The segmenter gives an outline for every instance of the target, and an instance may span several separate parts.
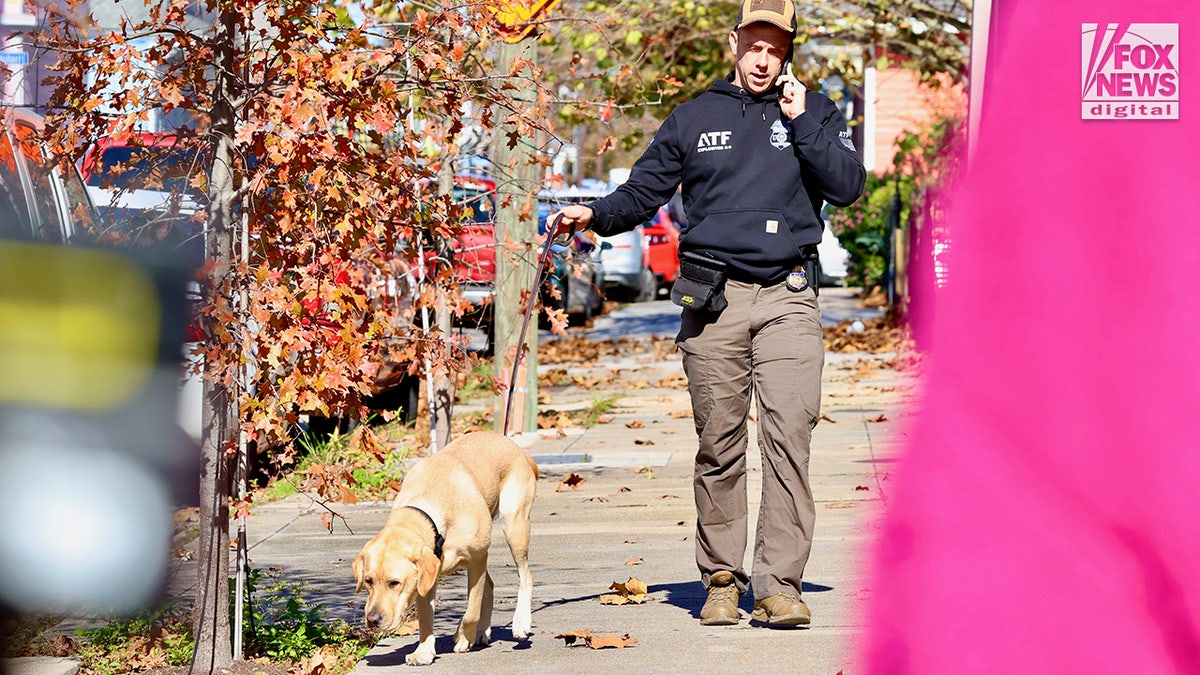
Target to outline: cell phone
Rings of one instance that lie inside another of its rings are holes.
[[[791,64],[791,59],[786,59],[782,62],[779,76],[790,75],[794,78],[794,75],[792,75]]]

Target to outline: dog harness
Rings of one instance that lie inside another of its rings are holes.
[[[434,554],[440,561],[443,556],[444,537],[440,532],[433,518],[426,511],[414,506],[405,506],[416,511],[423,516],[428,521],[434,532]]]

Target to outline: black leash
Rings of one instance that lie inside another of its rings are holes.
[[[558,214],[547,223],[546,237],[538,264],[538,269],[533,287],[530,292],[525,304],[521,329],[518,336],[516,356],[513,363],[502,424],[502,434],[508,436],[510,414],[519,371],[519,365],[524,357],[525,339],[531,314],[540,288],[545,279],[548,268],[547,264],[552,255],[552,246],[558,234],[558,229],[562,219],[562,214]],[[574,237],[575,229],[573,225],[570,232],[570,237]]]

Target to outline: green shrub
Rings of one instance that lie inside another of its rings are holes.
[[[247,657],[266,656],[276,660],[298,661],[327,645],[343,646],[358,655],[355,660],[365,654],[375,642],[375,636],[355,629],[343,621],[326,619],[324,605],[311,605],[300,596],[305,586],[283,580],[277,568],[264,570],[251,569],[245,587],[247,612],[243,625],[243,647]]]
[[[831,230],[849,254],[846,285],[861,287],[866,294],[885,283],[891,242],[889,221],[896,207],[895,200],[897,183],[900,191],[899,227],[905,227],[909,217],[909,206],[915,183],[910,176],[901,176],[898,182],[895,172],[880,176],[868,174],[863,196],[854,205],[831,211],[827,219]]]

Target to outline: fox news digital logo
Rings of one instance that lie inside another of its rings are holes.
[[[1082,119],[1178,119],[1179,110],[1178,41],[1178,24],[1146,23],[1083,23],[1082,28],[1082,62],[1083,68]]]

